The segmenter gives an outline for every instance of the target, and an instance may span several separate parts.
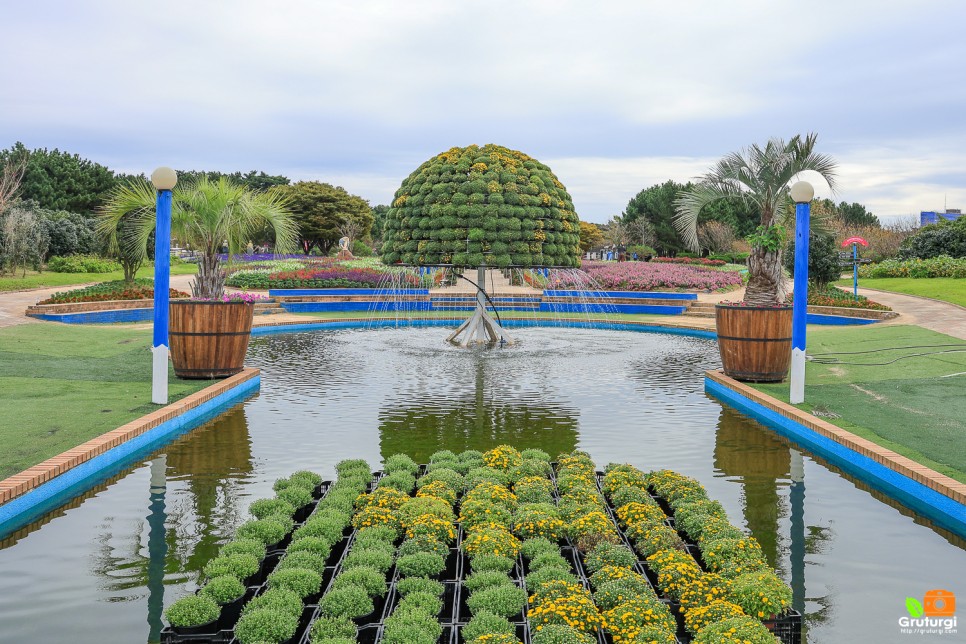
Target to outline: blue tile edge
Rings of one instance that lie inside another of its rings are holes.
[[[252,327],[252,337],[296,332],[340,329],[360,329],[402,327],[457,327],[463,319],[431,320],[388,319],[386,320],[347,320],[328,322],[321,322]],[[670,327],[633,323],[587,322],[555,320],[551,319],[541,320],[512,320],[503,321],[506,328],[537,327],[559,327],[616,330],[667,334],[708,339],[716,339],[716,332],[682,327]]]
[[[256,375],[207,401],[81,464],[0,506],[0,538],[19,528],[127,467],[138,458],[147,454],[175,438],[220,415],[227,409],[258,391],[260,387],[260,376]]]
[[[966,506],[930,488],[812,430],[794,420],[788,418],[707,377],[705,381],[705,391],[725,403],[769,427],[826,460],[918,513],[930,519],[940,526],[966,538]]]

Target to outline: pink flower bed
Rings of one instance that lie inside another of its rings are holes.
[[[676,264],[641,262],[605,262],[583,261],[581,268],[605,290],[647,291],[661,289],[705,290],[709,291],[730,290],[740,287],[742,283],[741,275],[736,272],[725,272],[709,270],[694,266]]]

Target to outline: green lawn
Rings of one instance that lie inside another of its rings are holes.
[[[859,288],[867,288],[932,298],[966,307],[966,279],[948,278],[882,278],[872,279],[859,278]],[[837,281],[838,286],[846,287],[851,291],[853,283],[851,278]]]
[[[8,275],[0,276],[0,292],[50,287],[71,286],[93,283],[120,280],[124,278],[122,270],[106,273],[56,273],[47,271],[40,273],[28,270],[24,278],[19,271],[14,276]],[[198,264],[188,263],[171,266],[171,274],[176,275],[196,274]],[[138,278],[153,278],[153,264],[140,268],[137,274]]]
[[[29,324],[0,329],[0,399],[4,402],[0,419],[0,479],[9,476],[157,409],[151,402],[151,331],[112,326],[101,327],[51,324]],[[177,380],[169,369],[169,396],[171,403],[209,385],[212,381]]]
[[[966,484],[966,372],[966,341],[914,326],[810,327],[808,338],[808,355],[821,360],[838,360],[841,364],[821,364],[814,359],[806,364],[806,403],[797,406],[841,427],[919,462]],[[754,388],[788,403],[789,384],[756,384]],[[964,350],[957,353],[937,353],[956,349]],[[929,345],[956,345],[941,348]]]

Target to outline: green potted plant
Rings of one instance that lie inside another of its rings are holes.
[[[185,635],[198,635],[215,632],[217,628],[217,623],[221,610],[220,606],[210,597],[205,595],[190,595],[179,599],[169,606],[165,612],[165,616],[175,632]]]
[[[269,227],[274,234],[276,251],[284,252],[295,246],[297,226],[283,199],[273,192],[257,193],[224,178],[214,181],[204,178],[175,186],[172,192],[171,227],[173,235],[201,253],[198,274],[192,286],[192,300],[170,302],[169,340],[172,359],[177,377],[204,379],[226,377],[242,370],[253,314],[253,300],[225,296],[224,285],[227,272],[218,254],[227,240],[229,256],[240,251],[256,231]],[[120,186],[113,192],[99,214],[98,230],[133,256],[145,258],[149,237],[155,228],[157,194],[153,186],[143,180]]]
[[[229,575],[224,575],[210,579],[200,591],[200,594],[209,597],[222,607],[219,622],[219,628],[230,628],[238,620],[245,597],[246,588],[237,577]]]
[[[527,601],[527,595],[525,590],[515,585],[510,584],[484,588],[472,593],[467,601],[470,612],[474,614],[483,611],[489,612],[503,617],[510,618],[520,614]]]
[[[336,618],[322,617],[314,622],[310,631],[310,644],[316,644],[319,642],[328,642],[332,640],[346,639],[351,642],[356,642],[357,627],[349,618]]]
[[[334,618],[344,617],[351,619],[360,619],[374,611],[374,604],[368,593],[362,588],[355,586],[346,586],[348,587],[330,589],[320,600],[319,605],[323,616]]]
[[[725,156],[690,189],[680,194],[675,203],[677,229],[690,247],[698,249],[697,229],[698,217],[704,206],[723,199],[741,200],[760,211],[760,226],[748,239],[753,248],[747,260],[749,279],[743,302],[716,306],[716,320],[721,358],[726,375],[747,381],[782,381],[789,370],[791,347],[791,308],[785,305],[785,290],[781,255],[786,243],[783,216],[788,211],[790,185],[799,174],[806,171],[817,172],[834,191],[836,164],[829,156],[814,152],[817,135],[810,134],[803,138],[797,135],[787,142],[779,138],[770,139],[764,147],[754,144],[742,151]]]
[[[696,637],[692,640],[693,644],[730,644],[736,642],[741,642],[745,644],[778,644],[779,640],[758,620],[747,617],[735,617],[710,624],[699,631]]]
[[[235,636],[241,644],[270,643],[278,644],[291,638],[298,627],[299,618],[286,611],[269,608],[261,608],[244,614],[239,620],[234,629]]]

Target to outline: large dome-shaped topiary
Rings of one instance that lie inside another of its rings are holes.
[[[386,216],[382,256],[383,262],[419,265],[452,264],[458,266],[559,266],[574,267],[579,265],[579,223],[570,195],[549,168],[523,153],[492,144],[483,146],[455,147],[428,160],[403,181]]]

